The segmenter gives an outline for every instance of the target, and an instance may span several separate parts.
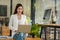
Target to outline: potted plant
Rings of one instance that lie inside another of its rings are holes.
[[[31,28],[30,36],[31,34],[33,38],[36,37],[40,37],[40,32],[41,28],[42,27],[38,26],[38,24],[33,24]]]

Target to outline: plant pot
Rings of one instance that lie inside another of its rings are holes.
[[[32,38],[35,38],[35,35],[32,35]]]

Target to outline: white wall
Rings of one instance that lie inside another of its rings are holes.
[[[36,0],[36,5],[35,3],[36,8],[35,15],[35,23],[42,23],[43,21],[44,10],[43,5],[43,1],[41,0]]]

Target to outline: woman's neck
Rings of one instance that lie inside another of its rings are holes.
[[[22,19],[21,18],[21,15],[23,14],[17,14],[18,20]]]
[[[21,13],[17,13],[18,17],[19,16],[23,15]]]

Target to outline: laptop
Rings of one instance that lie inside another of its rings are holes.
[[[31,25],[18,25],[18,32],[26,33],[30,33],[31,27]]]

